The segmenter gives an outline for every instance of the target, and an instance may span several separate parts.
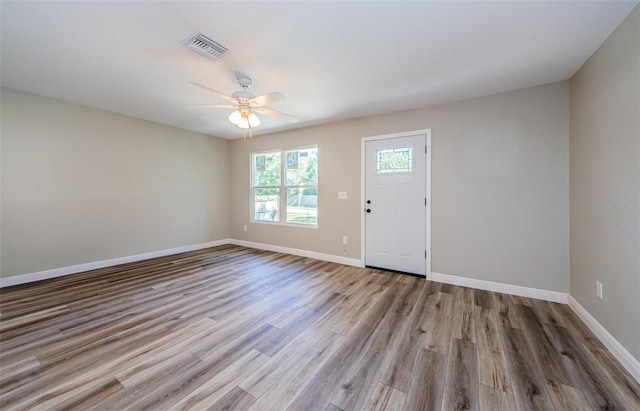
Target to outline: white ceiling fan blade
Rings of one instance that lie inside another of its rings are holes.
[[[286,99],[285,95],[279,92],[273,92],[265,94],[253,98],[250,102],[253,107],[259,107],[271,104]]]
[[[297,122],[299,119],[293,116],[267,108],[254,108],[253,110],[258,113],[269,116],[285,120],[292,122]]]
[[[233,105],[210,104],[209,104],[205,104],[201,105],[193,105],[187,106],[190,108],[237,108],[237,106]]]
[[[236,103],[236,99],[232,97],[206,86],[198,83],[193,82],[189,82],[194,85],[210,92],[233,103]]]

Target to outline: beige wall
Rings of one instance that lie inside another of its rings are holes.
[[[343,256],[342,235],[350,237],[346,257],[360,259],[360,142],[363,137],[428,128],[432,128],[432,271],[442,273],[562,292],[568,292],[569,252],[568,176],[569,94],[568,83],[563,82],[440,106],[365,118],[269,135],[245,141],[237,139],[231,143],[231,238]],[[251,152],[279,148],[291,148],[310,144],[319,144],[319,227],[315,229],[275,226],[250,222],[249,159]],[[349,200],[337,200],[337,191],[348,191]],[[241,230],[246,223],[248,232]]]
[[[636,357],[640,358],[640,95],[640,6],[636,8],[585,64],[571,80],[570,136],[571,228],[571,259],[570,294],[597,319],[603,326]],[[595,292],[595,281],[603,282],[604,300],[596,299]]]
[[[433,149],[432,271],[562,292],[568,291],[568,84],[558,83],[430,108],[370,117],[232,142],[88,108],[10,90],[2,90],[2,276],[10,276],[216,240],[228,237],[343,256],[342,236],[349,236],[346,257],[360,259],[360,137],[426,128],[432,128]],[[249,224],[249,152],[277,148],[289,148],[318,143],[320,152],[320,228],[316,229]],[[348,191],[349,200],[337,200],[337,191]],[[249,226],[249,232],[241,231],[244,224]]]
[[[1,236],[1,274],[5,277],[144,253],[228,238],[229,148],[228,141],[124,116],[7,89],[1,89],[1,165],[2,169]]]

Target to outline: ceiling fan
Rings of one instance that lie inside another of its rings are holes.
[[[194,85],[210,92],[228,101],[233,104],[210,104],[189,106],[196,108],[230,108],[236,110],[229,115],[229,120],[238,127],[244,129],[248,129],[251,137],[251,129],[258,126],[261,122],[256,113],[273,117],[292,122],[297,122],[298,118],[281,112],[263,107],[283,100],[287,97],[279,92],[272,92],[257,96],[247,91],[252,85],[252,79],[246,76],[242,75],[236,79],[243,90],[234,92],[231,96],[225,94],[204,85],[194,82],[190,83]]]

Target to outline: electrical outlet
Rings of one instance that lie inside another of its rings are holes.
[[[342,243],[343,245],[347,245],[348,243],[348,238],[347,236],[343,236],[342,239]]]
[[[243,225],[243,231],[246,232],[248,231],[247,225]]]
[[[596,296],[601,299],[603,299],[603,286],[601,282],[597,281],[596,282]]]

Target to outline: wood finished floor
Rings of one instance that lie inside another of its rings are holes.
[[[234,246],[225,246],[118,266],[1,290],[0,406],[5,410],[143,410],[209,409],[214,410],[576,410],[640,410],[640,387],[567,306],[443,284],[380,270],[354,268],[316,260]]]

